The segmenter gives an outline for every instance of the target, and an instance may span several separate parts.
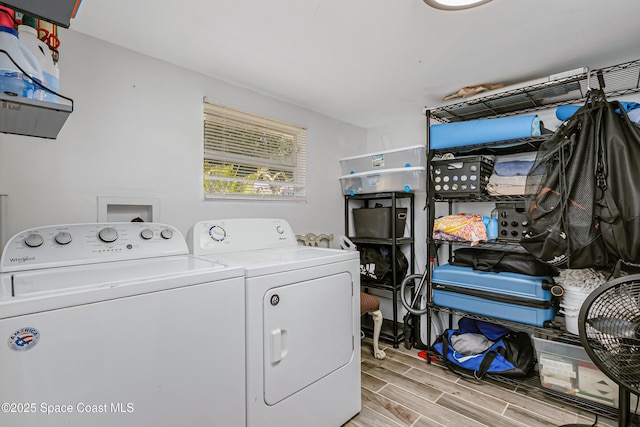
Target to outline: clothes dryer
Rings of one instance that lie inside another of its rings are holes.
[[[86,426],[99,427],[128,426],[245,426],[244,271],[190,256],[183,235],[174,227],[153,223],[111,223],[48,226],[24,231],[9,239],[0,260],[0,425],[30,427]]]
[[[241,266],[245,269],[247,375],[247,426],[252,427],[339,427],[361,410],[359,297],[360,293],[359,260],[357,252],[299,246],[289,222],[281,219],[251,218],[202,221],[195,224],[188,233],[187,240],[193,255],[232,266]]]

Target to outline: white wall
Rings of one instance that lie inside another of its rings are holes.
[[[344,204],[338,179],[340,175],[339,158],[363,153],[366,145],[365,130],[254,92],[165,63],[69,30],[61,30],[61,93],[75,100],[74,110],[55,140],[0,134],[0,194],[7,194],[6,238],[22,230],[43,225],[97,221],[97,196],[160,198],[160,220],[177,227],[184,233],[197,220],[233,217],[280,217],[289,220],[296,232],[329,232],[339,235],[344,233]],[[202,101],[205,96],[226,106],[305,127],[308,131],[308,200],[306,204],[298,203],[203,201],[201,192],[202,174]]]
[[[375,152],[384,150],[395,149],[426,144],[426,119],[421,110],[416,112],[415,116],[409,117],[405,120],[376,128],[368,129],[367,134],[367,152]],[[415,233],[416,261],[416,273],[422,273],[426,265],[426,237],[425,233],[426,225],[426,217],[424,207],[426,202],[425,191],[416,192],[414,201],[415,207],[414,211],[416,228]]]
[[[405,120],[376,128],[367,129],[367,151],[372,153],[385,150],[394,149],[426,144],[426,119],[421,111],[416,111],[415,116],[409,117]],[[426,201],[425,191],[415,192],[414,199],[415,231],[414,235],[415,241],[415,273],[423,273],[426,266],[426,217],[424,209]],[[392,319],[392,296],[388,291],[376,290],[370,290],[381,299],[381,310],[385,319]],[[401,323],[406,312],[402,304],[398,303],[398,319]],[[404,251],[407,256],[408,252],[404,247]]]

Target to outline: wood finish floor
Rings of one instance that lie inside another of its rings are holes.
[[[365,338],[362,342],[362,411],[342,427],[423,427],[432,426],[477,427],[483,426],[494,427],[547,427],[575,423],[582,423],[588,426],[594,423],[595,415],[548,396],[540,390],[533,390],[529,387],[513,386],[505,384],[471,380],[459,376],[437,364],[428,365],[424,359],[418,357],[418,350],[407,350],[401,345],[398,350],[381,340],[380,345],[386,352],[386,360],[376,360],[372,355],[371,339]],[[617,421],[599,416],[597,426],[617,426]]]

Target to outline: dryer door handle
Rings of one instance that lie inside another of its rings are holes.
[[[287,342],[286,341],[287,331],[282,329],[276,329],[271,332],[271,364],[274,365],[280,362],[286,355],[288,351],[286,347]]]

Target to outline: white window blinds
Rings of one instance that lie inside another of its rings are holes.
[[[305,201],[306,195],[306,129],[238,111],[211,103],[204,99],[204,178],[203,187],[205,199],[214,198],[230,198]]]

